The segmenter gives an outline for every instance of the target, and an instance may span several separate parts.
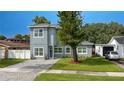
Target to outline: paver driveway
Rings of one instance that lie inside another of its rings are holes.
[[[17,64],[3,68],[4,69],[0,69],[0,80],[11,81],[29,81],[34,80],[34,79],[38,74],[40,72],[46,70],[55,63],[56,63],[58,59],[53,59],[49,60],[29,60],[22,63]]]

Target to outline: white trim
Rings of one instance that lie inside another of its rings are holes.
[[[87,51],[88,48],[87,47],[79,46],[81,47],[77,47],[77,54],[88,54]],[[86,53],[82,53],[84,52],[80,53],[78,52],[78,48],[86,48]]]
[[[71,54],[71,47],[65,47],[65,54]],[[67,53],[66,50],[68,48],[70,48],[70,53]]]
[[[37,28],[33,29],[33,38],[44,38],[44,33],[45,29],[43,28],[38,28],[36,29]],[[39,36],[39,31],[42,30],[43,34],[43,36]],[[38,30],[38,36],[35,36],[35,31]]]
[[[54,54],[63,54],[63,47],[54,47]],[[60,53],[55,53],[55,48],[61,48],[62,50],[62,52]]]
[[[34,57],[44,57],[44,47],[33,47],[33,53]],[[43,55],[41,56],[36,56],[35,53],[35,48],[42,48],[43,50]]]

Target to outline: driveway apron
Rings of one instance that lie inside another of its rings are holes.
[[[34,80],[34,79],[38,74],[40,72],[46,70],[50,67],[59,60],[57,59],[53,59],[49,60],[30,60],[17,64],[6,67],[2,69],[0,69],[0,80],[3,81],[30,81]]]

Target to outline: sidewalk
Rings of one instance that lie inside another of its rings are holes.
[[[65,70],[43,70],[45,71],[41,71],[39,74],[43,73],[47,73],[60,74],[74,74],[87,75],[101,76],[113,76],[124,77],[124,72],[99,72],[85,71],[79,71]]]

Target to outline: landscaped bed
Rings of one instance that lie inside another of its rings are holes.
[[[70,58],[64,58],[60,59],[57,63],[53,65],[50,69],[54,69],[59,70],[57,69],[66,70],[79,70],[88,71],[92,71],[107,72],[123,72],[124,70],[124,69],[121,68],[115,64],[111,63],[110,61],[100,57],[89,57],[91,58],[87,58],[83,60],[82,61],[81,59],[79,64],[74,64],[70,63],[72,59]]]
[[[119,77],[105,76],[92,76],[86,75],[72,74],[42,74],[38,76],[35,78],[35,81],[63,81],[61,80],[66,81],[82,81],[80,80],[85,81],[91,81],[89,80],[94,81],[123,81],[124,79],[124,77]]]
[[[1,59],[0,62],[0,68],[2,68],[12,65],[22,62],[26,61],[24,60],[26,59]]]

